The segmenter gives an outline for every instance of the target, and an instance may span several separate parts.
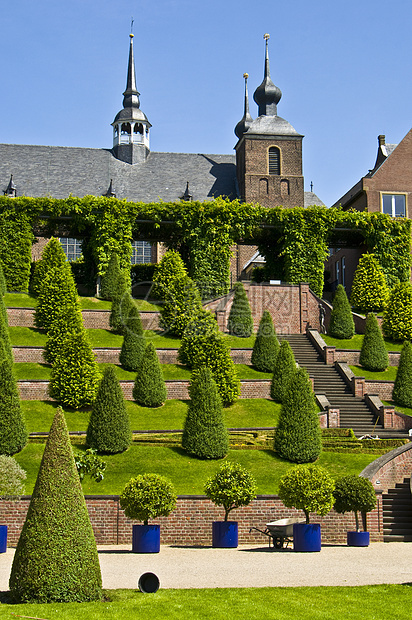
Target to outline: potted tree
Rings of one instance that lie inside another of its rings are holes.
[[[335,501],[334,506],[335,511],[342,514],[346,512],[354,512],[356,527],[356,531],[351,531],[347,532],[347,546],[369,546],[370,539],[368,531],[361,531],[360,527],[358,514],[359,512],[364,516],[375,508],[376,504],[376,496],[374,488],[370,480],[356,475],[348,475],[337,480],[334,492]]]
[[[0,499],[5,500],[14,500],[19,498],[24,492],[24,481],[26,478],[26,473],[20,466],[13,457],[2,455],[0,455]],[[3,523],[0,527],[0,553],[5,553],[7,549],[7,542],[8,526]]]
[[[128,518],[143,521],[143,525],[133,524],[132,553],[158,553],[160,549],[160,525],[153,524],[149,525],[148,520],[161,516],[168,516],[175,508],[177,499],[174,487],[170,481],[164,477],[157,474],[143,474],[129,480],[120,496],[120,505]]]
[[[225,511],[225,516],[224,521],[217,521],[212,523],[212,546],[220,548],[236,548],[238,545],[238,523],[235,521],[229,521],[228,518],[230,512],[235,509],[247,505],[256,497],[257,487],[255,480],[250,472],[237,463],[224,462],[216,473],[207,480],[204,489],[207,496],[215,505],[224,507]]]
[[[321,516],[326,515],[332,508],[334,500],[333,493],[335,485],[333,480],[326,470],[319,466],[313,464],[299,465],[293,468],[280,479],[279,496],[285,506],[304,510],[306,523],[295,523],[293,527],[294,551],[321,551],[321,533],[320,524],[310,524],[310,513],[313,512]]]

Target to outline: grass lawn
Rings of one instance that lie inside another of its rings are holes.
[[[410,584],[347,587],[244,588],[190,589],[177,590],[160,588],[157,593],[148,595],[132,590],[106,590],[104,602],[31,604],[8,605],[4,594],[0,597],[0,618],[8,619],[12,616],[46,618],[50,620],[117,620],[121,618],[138,618],[142,620],[208,620],[212,618],[219,620],[264,620],[332,620],[349,618],[353,620],[406,620],[409,616],[412,599],[412,588]]]
[[[326,335],[322,334],[321,336],[327,345],[334,346],[338,349],[347,349],[360,350],[362,346],[364,336],[358,334],[354,336],[350,339],[342,339],[342,340]],[[391,340],[384,338],[385,344],[387,350],[393,352],[398,352],[402,350],[403,343],[391,341]]]
[[[12,346],[17,346],[15,347],[23,346],[44,347],[47,339],[46,334],[43,330],[38,329],[34,328],[17,326],[10,326],[9,330]]]
[[[355,375],[364,377],[368,380],[382,380],[395,381],[398,367],[392,366],[388,367],[386,370],[381,372],[369,371],[358,365],[352,366],[351,364],[350,368]]]
[[[6,307],[25,307],[34,308],[37,304],[37,297],[34,295],[23,293],[6,293],[4,300]],[[81,309],[111,310],[111,302],[93,297],[79,297]],[[161,307],[142,299],[136,299],[135,302],[140,311],[159,311]]]

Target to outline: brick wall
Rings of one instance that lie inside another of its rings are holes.
[[[83,310],[82,313],[84,325],[86,329],[92,328],[105,329],[110,329],[109,323],[110,311],[106,310]],[[9,326],[13,326],[34,327],[34,308],[7,308]],[[144,329],[158,329],[159,325],[159,312],[140,312],[142,323]]]
[[[362,471],[360,475],[370,480],[374,486],[376,490],[382,493],[387,493],[388,489],[394,488],[397,483],[403,482],[404,478],[411,478],[412,468],[412,444],[410,443],[393,450],[375,460]]]

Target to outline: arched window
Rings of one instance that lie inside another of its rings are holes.
[[[269,150],[269,174],[272,175],[280,175],[280,152],[279,148],[275,147],[270,147]]]
[[[284,197],[289,196],[290,194],[290,192],[289,181],[282,178],[280,186],[281,190],[281,196]]]
[[[267,195],[268,193],[268,180],[264,178],[261,178],[259,181],[259,194],[262,195]]]

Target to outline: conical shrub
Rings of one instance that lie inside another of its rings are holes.
[[[408,281],[395,284],[391,291],[389,298],[383,317],[382,329],[386,336],[396,341],[412,340],[412,286]]]
[[[340,283],[337,288],[333,301],[333,307],[331,315],[328,333],[332,337],[340,339],[349,339],[353,337],[355,330],[353,318],[350,305],[344,288]]]
[[[188,276],[187,271],[180,253],[174,250],[168,250],[156,267],[153,276],[153,284],[151,292],[151,298],[163,301],[166,299],[168,292],[173,288],[176,281]]]
[[[122,297],[114,297],[112,301],[111,313],[109,319],[109,324],[112,331],[119,334],[124,335],[126,332],[126,323],[130,313],[135,304],[129,292],[126,291]]]
[[[31,285],[31,289],[35,294],[39,294],[44,281],[49,270],[53,268],[59,269],[68,262],[62,246],[58,239],[52,237],[45,246],[43,250],[41,259],[36,262]]]
[[[230,334],[238,337],[247,338],[253,333],[253,320],[247,295],[241,282],[236,282],[234,286],[234,296],[232,305],[230,310],[227,327]]]
[[[392,397],[393,401],[398,405],[404,407],[412,408],[412,345],[410,341],[405,341],[401,352],[397,374],[394,385]]]
[[[10,456],[22,450],[27,442],[28,435],[22,411],[15,377],[13,373],[13,365],[6,353],[3,342],[0,339],[0,454],[6,455]]]
[[[388,354],[382,334],[381,330],[378,323],[376,315],[373,313],[368,313],[366,320],[365,333],[360,354],[360,364],[366,369],[372,371],[383,371],[389,366],[389,359]]]
[[[1,261],[0,262],[0,296],[2,297],[6,294],[7,290],[6,280],[5,278],[3,269]]]
[[[182,447],[190,454],[202,459],[217,459],[222,458],[227,454],[229,447],[229,441],[228,432],[224,424],[222,403],[210,369],[204,367],[193,371],[189,390],[190,400],[182,437]]]
[[[140,405],[148,407],[159,407],[166,401],[167,395],[167,391],[164,380],[162,370],[156,352],[154,344],[150,342],[146,348],[141,361],[139,365],[133,391],[133,398]]]
[[[71,305],[78,308],[78,297],[76,287],[70,265],[67,261],[62,267],[54,267],[49,269],[40,288],[38,299],[38,303],[35,310],[35,323],[37,327],[42,327],[47,331],[58,317],[63,306]]]
[[[178,354],[178,359],[182,364],[186,365],[190,368],[196,367],[199,363],[199,358],[204,357],[204,348],[209,336],[218,334],[219,330],[217,322],[215,318],[210,311],[205,310],[202,308],[198,315],[186,328],[182,338]]]
[[[134,304],[131,309],[128,317],[125,322],[125,331],[121,350],[119,358],[120,364],[127,370],[132,371],[136,371],[139,366],[145,350],[145,342],[143,334],[143,330],[139,312]]]
[[[9,584],[10,590],[15,599],[22,602],[79,602],[100,600],[102,595],[100,568],[96,545],[74,459],[63,411],[58,407],[48,438],[25,522],[18,543],[13,562]]]
[[[383,270],[374,254],[362,254],[355,272],[351,290],[351,304],[358,310],[364,313],[373,312],[380,312],[385,308],[389,295],[389,290]]]
[[[127,278],[124,273],[120,268],[119,259],[117,253],[112,253],[105,273],[101,279],[99,294],[102,299],[111,300],[115,298],[122,298],[127,289]]]
[[[71,333],[77,332],[83,329],[83,320],[79,303],[66,305],[62,307],[60,313],[56,315],[55,319],[49,328],[47,335],[47,339],[43,355],[45,359],[48,363],[53,364],[60,353],[66,340]]]
[[[3,344],[4,348],[4,352],[10,362],[13,362],[12,346],[8,326],[8,322],[7,313],[3,298],[4,297],[0,296],[0,340]]]
[[[88,426],[86,440],[86,444],[100,453],[119,453],[124,451],[129,447],[131,440],[131,433],[129,419],[126,409],[125,401],[123,393],[113,367],[109,365],[105,370],[97,392],[96,400],[93,405]]]
[[[279,403],[283,403],[284,401],[285,395],[289,387],[289,384],[296,371],[296,362],[291,348],[287,340],[282,340],[278,354],[274,365],[270,391],[272,399]]]
[[[172,335],[182,336],[187,326],[191,324],[197,317],[202,308],[200,294],[195,283],[187,276],[174,281],[173,285],[166,293],[160,312],[160,327]]]
[[[314,462],[320,455],[322,448],[321,431],[310,380],[306,370],[299,368],[290,382],[283,401],[278,425],[275,435],[275,450],[280,457],[296,463],[307,463]]]
[[[271,315],[268,311],[264,311],[259,326],[255,342],[252,353],[251,362],[256,369],[262,372],[273,372],[276,358],[280,348],[279,342],[277,338]]]

